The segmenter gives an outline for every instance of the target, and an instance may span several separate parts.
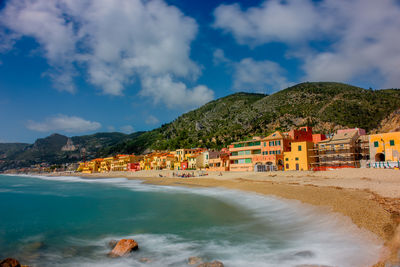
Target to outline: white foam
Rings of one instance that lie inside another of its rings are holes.
[[[124,178],[96,179],[85,179],[77,177],[59,176],[55,177],[43,176],[33,176],[41,179],[68,182],[91,183],[99,183],[126,188],[135,191],[148,192],[185,193],[198,194],[217,199],[244,209],[252,214],[257,222],[274,225],[274,233],[266,233],[267,240],[260,239],[242,244],[235,244],[222,240],[207,241],[207,243],[190,240],[185,240],[177,236],[169,235],[141,234],[131,237],[139,242],[141,249],[137,257],[115,260],[104,259],[100,262],[89,258],[79,259],[79,266],[124,266],[128,265],[141,266],[186,266],[185,260],[191,256],[216,255],[228,266],[295,266],[303,264],[312,264],[348,267],[369,266],[375,263],[379,258],[383,244],[377,237],[353,224],[349,218],[333,213],[329,213],[323,209],[291,200],[286,200],[257,194],[219,188],[194,188],[148,185],[136,180],[128,180]],[[128,237],[108,237],[104,239],[84,242],[103,247],[99,252],[98,257],[106,253],[106,240],[124,238]],[[275,238],[279,240],[286,240],[283,247],[273,247]],[[151,258],[153,262],[144,264],[139,261],[139,256]],[[225,227],[222,231],[230,231],[234,234],[242,229],[235,227],[231,229]],[[218,227],[209,231],[219,231]]]

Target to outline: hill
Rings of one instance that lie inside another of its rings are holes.
[[[53,134],[45,138],[38,139],[32,144],[20,144],[16,143],[10,144],[0,144],[0,155],[3,155],[0,159],[0,171],[6,169],[22,167],[27,167],[31,165],[46,162],[50,164],[58,164],[63,163],[76,162],[80,160],[84,157],[90,159],[97,157],[100,150],[105,147],[113,146],[125,139],[133,139],[139,136],[141,132],[128,135],[121,133],[113,132],[115,133],[98,133],[91,135],[69,137],[58,134]]]
[[[181,147],[198,147],[219,148],[227,145],[235,141],[255,135],[267,135],[277,129],[285,131],[295,127],[308,125],[313,127],[315,132],[327,133],[332,132],[340,128],[355,127],[363,128],[370,132],[379,127],[383,119],[400,107],[400,89],[377,90],[365,89],[341,83],[325,82],[307,83],[299,84],[270,95],[238,93],[210,102],[197,109],[182,115],[172,122],[152,131],[145,133],[135,140],[126,140],[114,147],[106,148],[107,152],[137,153],[142,152],[144,148],[161,149],[175,149]]]
[[[247,93],[236,93],[210,102],[197,109],[184,114],[171,122],[151,131],[145,132],[139,132],[128,135],[120,133],[100,133],[83,136],[68,137],[56,134],[43,139],[39,139],[33,144],[0,144],[0,170],[43,162],[54,164],[81,160],[84,154],[88,160],[95,157],[103,157],[120,153],[141,153],[155,149],[161,150],[196,147],[220,148],[229,144],[234,141],[241,140],[254,135],[266,135],[278,129],[284,131],[297,127],[308,125],[313,127],[314,132],[329,133],[341,128],[359,127],[366,129],[370,133],[387,129],[394,129],[399,119],[398,111],[400,107],[400,89],[393,89],[371,90],[340,83],[326,82],[307,83],[299,84],[270,95]]]

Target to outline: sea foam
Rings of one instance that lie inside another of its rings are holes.
[[[223,240],[216,240],[201,241],[185,239],[176,235],[166,234],[137,234],[132,236],[140,245],[140,251],[127,258],[119,259],[109,259],[103,256],[109,251],[106,244],[110,239],[131,238],[127,236],[109,236],[94,240],[69,240],[70,243],[96,247],[94,254],[87,257],[82,255],[65,260],[56,260],[64,257],[55,252],[51,255],[58,266],[70,266],[74,265],[85,266],[187,266],[186,259],[192,256],[199,256],[209,260],[219,259],[227,266],[296,266],[309,264],[347,267],[369,266],[375,263],[379,258],[383,244],[377,237],[353,224],[350,219],[339,214],[330,212],[326,209],[305,204],[298,201],[281,199],[276,197],[219,188],[195,188],[149,185],[137,180],[130,180],[123,178],[97,179],[86,179],[77,177],[59,176],[55,177],[45,176],[28,176],[41,179],[77,183],[99,183],[128,189],[134,191],[191,194],[197,194],[217,199],[245,210],[250,213],[254,220],[248,224],[254,223],[258,227],[265,225],[272,225],[273,232],[266,232],[262,237],[239,244]],[[223,232],[234,235],[250,229],[248,225],[238,225],[234,226],[209,228],[209,232],[217,234]],[[145,263],[140,262],[141,257],[151,258],[151,262]]]

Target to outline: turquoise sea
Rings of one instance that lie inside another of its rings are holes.
[[[192,256],[198,256],[206,260],[220,260],[227,266],[297,266],[308,264],[351,267],[368,266],[378,259],[382,243],[368,239],[364,233],[343,216],[326,212],[320,208],[278,198],[217,188],[191,188],[147,185],[137,181],[122,178],[104,179],[85,179],[74,177],[8,176],[0,174],[0,258],[15,257],[25,264],[36,266],[187,266],[187,259]],[[110,250],[107,244],[111,239],[132,238],[138,242],[140,249],[126,258],[110,259],[106,255]],[[152,262],[144,263],[139,260],[146,257]]]

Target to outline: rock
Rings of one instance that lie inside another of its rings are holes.
[[[214,262],[209,262],[203,263],[197,266],[198,267],[224,267],[223,263],[219,261],[212,261]]]
[[[21,267],[20,263],[15,259],[11,258],[7,258],[3,260],[0,263],[0,267]]]
[[[137,242],[132,239],[120,239],[114,248],[108,255],[111,257],[117,257],[126,256],[131,252],[135,250],[138,250],[138,246]]]
[[[140,262],[145,263],[150,263],[151,261],[151,259],[143,257],[139,259]]]
[[[117,240],[111,240],[108,242],[108,246],[110,249],[114,249],[118,242]]]
[[[203,263],[203,260],[199,257],[189,257],[188,260],[188,264],[191,265],[199,264]]]

